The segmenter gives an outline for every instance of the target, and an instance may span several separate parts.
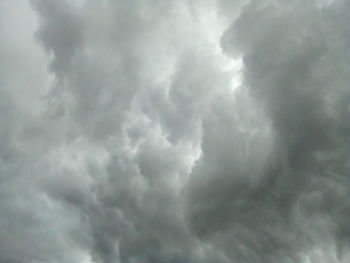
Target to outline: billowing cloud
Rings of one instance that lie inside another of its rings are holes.
[[[345,1],[256,1],[196,0],[152,1],[34,0],[27,2],[18,0],[0,2],[1,21],[0,70],[0,262],[16,263],[29,262],[173,263],[178,262],[208,263],[241,262],[325,262],[343,263],[349,260],[350,230],[348,223],[350,214],[349,189],[349,131],[348,46],[349,4]]]

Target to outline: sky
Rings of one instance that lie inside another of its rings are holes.
[[[345,0],[61,0],[1,0],[0,5],[0,263],[346,263],[350,261],[350,40],[350,2]]]

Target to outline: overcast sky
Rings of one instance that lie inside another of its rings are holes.
[[[345,0],[21,0],[0,0],[0,263],[350,263],[350,2]]]

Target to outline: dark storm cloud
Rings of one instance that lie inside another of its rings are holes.
[[[272,1],[253,1],[244,7],[240,16],[225,33],[221,41],[224,50],[233,55],[242,54],[244,66],[244,84],[271,125],[274,132],[272,154],[265,152],[270,157],[263,169],[243,172],[246,178],[242,178],[242,160],[239,155],[242,140],[229,142],[235,138],[232,127],[230,137],[204,136],[202,143],[203,158],[195,169],[194,175],[198,180],[188,192],[192,201],[189,206],[192,227],[198,236],[211,240],[238,262],[304,262],[304,260],[331,262],[345,262],[347,257],[348,235],[348,227],[343,223],[349,212],[349,204],[345,197],[349,194],[349,180],[347,175],[348,141],[348,105],[349,91],[347,87],[349,65],[347,39],[348,32],[343,25],[347,23],[346,14],[348,6],[347,2],[337,1],[331,5],[318,6],[319,3],[295,1],[286,2]],[[312,249],[326,246],[330,248],[318,256],[313,254]],[[220,142],[222,140],[236,148],[236,152],[228,152]],[[263,178],[258,185],[252,185],[250,179],[258,175]],[[245,162],[255,164],[251,155]],[[216,166],[210,165],[207,159],[214,160]],[[203,133],[210,133],[212,124]],[[265,147],[257,142],[257,148]],[[207,181],[201,180],[207,176]]]
[[[349,90],[347,86],[349,65],[348,18],[349,4],[345,1],[308,1],[212,1],[206,0],[184,1],[87,1],[33,0],[28,4],[18,0],[1,3],[1,14],[0,110],[0,262],[118,262],[122,263],[187,262],[199,263],[250,262],[346,262],[349,258],[350,229],[348,223],[350,213],[348,172]]]

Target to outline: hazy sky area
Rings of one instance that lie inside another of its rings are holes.
[[[350,0],[24,0],[0,0],[0,263],[350,263]]]

